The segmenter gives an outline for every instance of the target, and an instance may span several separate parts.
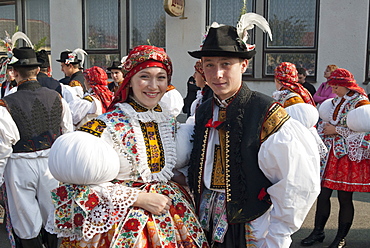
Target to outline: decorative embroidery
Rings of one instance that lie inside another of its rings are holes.
[[[104,130],[107,126],[105,122],[101,120],[96,119],[92,119],[81,126],[78,130],[81,131],[87,132],[94,135],[94,136],[101,137],[102,134]]]
[[[260,137],[261,143],[265,141],[271,135],[277,131],[290,117],[282,106],[278,104],[274,104],[270,109],[265,119],[265,120],[261,129],[261,133]]]
[[[225,189],[225,166],[222,161],[221,152],[221,146],[219,145],[215,145],[214,156],[214,160],[212,172],[212,176],[211,183],[210,187],[213,189]]]
[[[136,112],[147,112],[148,110],[148,109],[142,106],[138,103],[131,97],[130,96],[127,102],[129,104],[133,107]],[[158,105],[154,108],[153,107],[153,111],[160,112],[162,112],[162,110],[160,106],[160,105],[156,104]]]
[[[124,155],[133,164],[131,174],[132,179],[136,180],[139,175],[144,182],[158,181],[167,182],[173,175],[172,169],[173,169],[176,162],[176,153],[174,136],[176,127],[174,123],[175,119],[170,116],[167,111],[165,112],[159,112],[152,110],[148,110],[145,112],[138,112],[133,108],[131,104],[125,103],[118,103],[115,110],[100,116],[99,118],[105,122],[109,131],[111,134],[115,144],[115,148],[119,153]],[[164,166],[159,173],[152,173],[148,165],[148,159],[143,132],[141,127],[140,122],[144,123],[155,122],[158,126],[158,135],[159,133],[163,147]]]
[[[72,80],[69,84],[69,86],[73,87],[77,86],[81,86],[82,88],[82,84],[78,81],[76,80]]]
[[[82,98],[90,102],[93,102],[93,100],[92,96],[88,95],[87,95]]]
[[[6,106],[5,102],[1,99],[0,100],[0,106],[6,107]]]
[[[161,170],[164,166],[164,162],[163,146],[160,137],[159,133],[158,126],[155,122],[144,123],[140,122],[141,127],[144,138],[145,143],[148,148],[147,151],[148,165],[150,168],[152,173],[157,173],[161,171]]]

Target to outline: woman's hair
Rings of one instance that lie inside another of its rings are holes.
[[[336,66],[338,65],[331,64],[326,67],[328,68],[330,72],[332,72],[340,67]]]

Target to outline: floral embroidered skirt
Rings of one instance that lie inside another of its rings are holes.
[[[370,160],[366,159],[359,161],[351,161],[347,155],[340,158],[335,157],[331,148],[322,181],[322,186],[331,189],[335,190],[339,190],[351,192],[370,192]]]
[[[209,247],[203,231],[195,215],[191,197],[187,193],[181,186],[172,182],[164,183],[144,184],[124,181],[119,183],[132,187],[140,187],[148,192],[159,193],[166,195],[173,201],[169,211],[165,214],[161,215],[154,215],[145,210],[135,207],[130,208],[124,220],[113,226],[108,232],[96,235],[88,241],[82,240],[78,241],[67,238],[63,238],[60,248],[81,247],[95,248],[110,247],[146,247],[150,248],[179,247]]]

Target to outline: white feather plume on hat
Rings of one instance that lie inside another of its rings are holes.
[[[87,56],[88,55],[86,51],[80,48],[77,48],[71,52],[77,55],[79,55],[80,58],[81,56],[81,60],[80,65],[82,66],[84,65],[85,55]]]
[[[250,12],[250,13],[243,14],[237,24],[237,33],[241,40],[246,44],[249,37],[249,35],[247,31],[253,29],[255,25],[260,28],[263,32],[267,32],[269,36],[270,40],[272,40],[272,35],[271,30],[269,24],[266,19],[262,16],[258,14]]]

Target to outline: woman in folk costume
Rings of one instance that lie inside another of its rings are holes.
[[[113,94],[107,87],[108,83],[107,79],[108,79],[107,73],[101,68],[96,66],[91,67],[91,68],[84,70],[85,86],[87,90],[82,99],[78,98],[68,103],[71,109],[73,120],[74,125],[78,127],[88,121],[106,112],[111,103],[113,98]]]
[[[108,112],[86,123],[77,131],[56,141],[51,153],[49,166],[52,173],[58,180],[65,183],[51,193],[55,209],[49,221],[48,229],[64,238],[61,247],[208,247],[205,236],[195,215],[191,198],[181,186],[171,180],[178,165],[187,163],[181,160],[176,152],[175,136],[179,136],[182,128],[177,129],[175,119],[165,107],[160,106],[158,102],[165,93],[172,76],[172,62],[163,49],[152,46],[138,46],[132,50],[123,66],[124,80],[111,105]]]
[[[354,208],[352,200],[353,192],[370,192],[370,103],[363,88],[357,85],[352,73],[342,68],[337,68],[331,75],[328,81],[329,85],[337,96],[322,103],[319,110],[322,120],[319,124],[318,131],[329,150],[327,157],[321,162],[324,169],[321,186],[322,186],[321,192],[318,198],[315,219],[315,226],[313,232],[306,238],[301,241],[301,245],[309,246],[317,242],[323,242],[325,237],[324,228],[330,213],[330,197],[333,190],[337,190],[340,208],[338,222],[338,229],[336,237],[329,247],[332,248],[343,247],[346,245],[345,238],[352,224],[354,213]]]
[[[299,103],[307,103],[316,106],[311,95],[302,85],[298,83],[298,73],[296,68],[294,64],[287,62],[283,62],[275,68],[275,85],[277,90],[273,94],[273,98],[283,105],[283,107],[287,107],[294,104]]]
[[[283,62],[275,68],[275,83],[277,91],[273,92],[273,98],[281,104],[282,104],[290,116],[300,122],[309,129],[312,134],[315,137],[321,159],[325,156],[327,152],[327,148],[319,136],[315,127],[316,123],[317,123],[319,118],[319,114],[315,106],[315,104],[310,94],[307,89],[302,86],[302,84],[298,83],[298,73],[296,68],[294,64],[287,62]]]

